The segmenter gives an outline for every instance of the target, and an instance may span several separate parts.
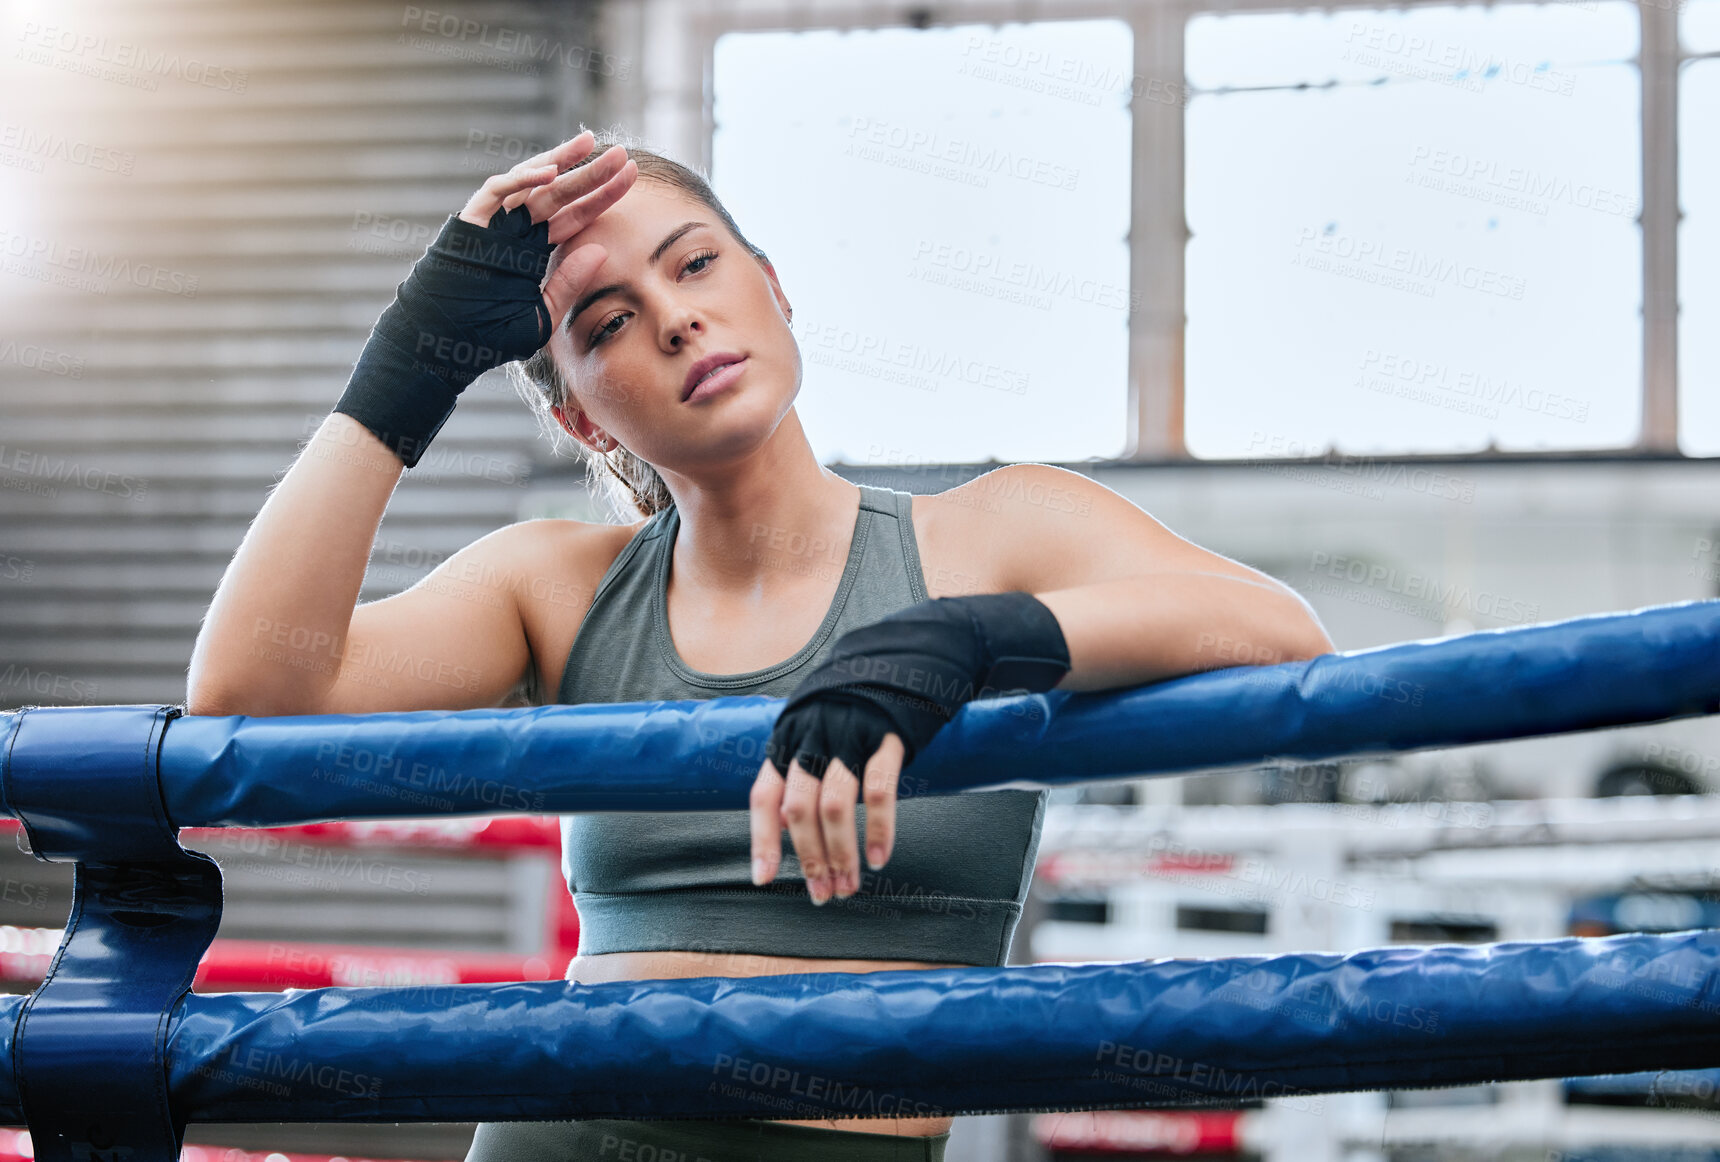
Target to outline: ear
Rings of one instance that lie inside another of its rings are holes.
[[[792,313],[792,308],[782,289],[773,265],[769,260],[760,258],[759,262],[766,274],[776,301],[785,318],[789,317]]]
[[[601,453],[614,446],[614,441],[590,420],[582,410],[573,409],[570,416],[569,409],[564,405],[556,404],[549,409],[564,431],[585,446]]]

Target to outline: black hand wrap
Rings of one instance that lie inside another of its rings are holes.
[[[767,743],[766,756],[785,775],[794,759],[813,776],[821,778],[831,758],[839,758],[858,777],[889,731],[898,734],[905,746],[904,767],[966,702],[1017,693],[1051,690],[1071,668],[1067,644],[1054,614],[1031,593],[1017,592],[935,599],[915,605],[841,636],[824,662],[809,673],[788,700]]]
[[[397,289],[397,299],[380,316],[334,410],[351,416],[376,435],[410,467],[415,466],[430,441],[452,413],[461,391],[486,370],[536,353],[552,337],[552,318],[540,290],[552,251],[547,220],[535,224],[524,205],[496,213],[485,228],[453,216]]]

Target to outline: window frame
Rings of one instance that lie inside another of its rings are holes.
[[[1029,15],[1033,22],[1111,19],[1127,23],[1133,32],[1134,83],[1131,103],[1130,292],[1127,359],[1129,435],[1124,455],[1106,463],[1236,463],[1191,456],[1184,440],[1185,263],[1188,234],[1185,209],[1185,38],[1187,21],[1197,15],[1382,8],[1382,0],[1329,0],[1316,6],[1273,0],[1039,0]],[[646,5],[606,5],[604,36],[643,63],[628,83],[611,86],[600,95],[607,118],[637,127],[646,141],[709,172],[714,131],[714,45],[725,33],[939,27],[1022,22],[1024,15],[1016,0],[942,0],[935,6],[786,4],[778,0],[658,0]],[[1687,53],[1678,35],[1679,12],[1687,0],[1635,0],[1640,20],[1639,50],[1634,60],[1641,84],[1642,268],[1642,420],[1635,444],[1603,449],[1404,454],[1390,460],[1691,459],[1678,446],[1678,140],[1679,84],[1684,64],[1720,56],[1720,52]],[[1394,0],[1390,7],[1449,6],[1454,0]],[[1509,3],[1542,3],[1546,0],[1500,0]]]

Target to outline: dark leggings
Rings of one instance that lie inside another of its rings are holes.
[[[481,1123],[465,1162],[809,1162],[942,1162],[949,1133],[928,1137],[902,1136],[826,1129],[758,1120],[666,1120],[640,1121],[599,1119],[576,1121]]]

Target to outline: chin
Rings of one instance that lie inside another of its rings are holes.
[[[708,462],[725,462],[745,457],[765,445],[774,434],[793,404],[794,394],[777,388],[762,390],[767,385],[755,383],[738,388],[730,398],[712,400],[703,406],[710,410],[698,419],[704,422],[689,427],[684,449],[692,457]]]

